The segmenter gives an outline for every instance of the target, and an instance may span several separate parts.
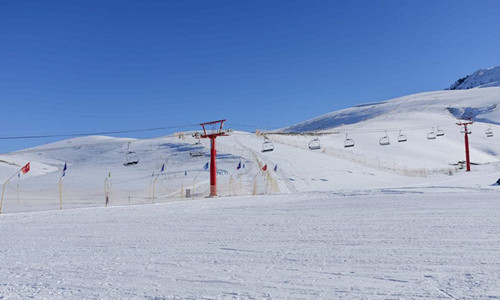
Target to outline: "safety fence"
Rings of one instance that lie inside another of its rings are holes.
[[[13,180],[5,185],[4,195],[0,212],[5,213],[23,211],[33,211],[63,209],[81,207],[97,207],[151,204],[198,199],[208,196],[210,192],[209,171],[203,168],[203,164],[209,160],[209,155],[199,159],[200,163],[199,169],[189,171],[186,175],[181,166],[176,164],[177,171],[171,171],[149,176],[132,175],[113,177],[104,175],[100,185],[94,180],[78,182],[71,175],[60,181],[58,176],[52,176],[50,180],[45,176],[38,176],[32,177],[27,180]],[[280,193],[279,174],[271,169],[263,170],[264,165],[268,163],[251,150],[244,147],[225,147],[222,143],[219,148],[219,154],[232,154],[230,161],[224,159],[219,163],[218,182],[218,197]]]

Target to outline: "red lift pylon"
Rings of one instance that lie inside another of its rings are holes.
[[[230,129],[224,130],[223,127],[223,123],[227,120],[223,120],[213,121],[200,124],[203,129],[203,134],[195,134],[202,138],[209,138],[211,142],[211,150],[210,173],[210,197],[217,197],[217,180],[216,157],[216,146],[215,141],[217,137],[222,136],[228,136],[231,131]],[[207,129],[211,132],[207,133],[206,126],[212,125],[212,129]],[[218,123],[221,126],[217,126]]]
[[[470,165],[469,143],[468,134],[472,133],[468,130],[467,126],[473,124],[473,121],[471,120],[469,121],[462,121],[457,123],[457,125],[462,126],[463,126],[463,129],[460,131],[464,133],[465,146],[466,162],[466,171],[468,172],[471,170]]]

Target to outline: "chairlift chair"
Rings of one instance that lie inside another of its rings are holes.
[[[262,145],[262,152],[270,152],[274,150],[274,145],[271,141],[266,138],[265,139],[265,140]]]
[[[138,154],[130,150],[130,141],[128,144],[126,155],[126,160],[123,165],[125,166],[129,166],[138,164],[139,160]]]
[[[485,131],[486,136],[489,137],[493,137],[494,135],[493,131],[492,130],[490,125]]]
[[[344,147],[346,148],[350,147],[354,147],[355,144],[353,139],[349,139],[348,136],[347,132],[346,134],[344,143]]]
[[[437,128],[436,135],[437,137],[444,136],[445,132],[443,130],[439,129],[439,125]]]
[[[436,134],[434,130],[434,128],[432,128],[432,131],[427,134],[427,139],[430,140],[436,139]]]
[[[380,137],[379,144],[382,146],[389,145],[390,143],[389,136],[388,138],[387,131],[385,131],[385,136],[381,138]]]
[[[398,142],[406,142],[407,140],[407,139],[406,135],[402,134],[400,129],[398,136]]]
[[[310,150],[317,150],[321,148],[320,146],[320,142],[319,138],[315,138],[313,139],[309,142],[308,146]]]
[[[199,140],[196,143],[191,146],[191,149],[189,153],[191,157],[199,157],[204,155],[203,150],[203,146],[201,142],[199,137],[195,137]]]

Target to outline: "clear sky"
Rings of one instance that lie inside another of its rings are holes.
[[[388,99],[413,93],[446,88],[456,80],[479,69],[500,65],[500,3],[496,1],[211,1],[91,1],[46,1],[0,0],[0,110],[0,136],[8,136],[110,131],[184,125],[225,118],[233,129],[254,130],[240,125],[248,125],[266,129],[280,128],[335,110],[361,103]],[[57,140],[53,139],[24,140],[0,140],[0,153]],[[173,130],[120,135],[142,138],[170,134]]]

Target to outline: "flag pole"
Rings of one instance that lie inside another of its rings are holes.
[[[184,185],[183,187],[184,178],[181,183],[180,198],[181,200],[183,198],[184,190]]]
[[[195,182],[198,176],[202,171],[199,171],[195,176],[193,179],[193,184],[192,195],[192,199],[194,199],[195,189]]]
[[[67,169],[67,162],[65,162],[63,169],[62,174],[60,178],[58,186],[59,186],[59,190],[60,206],[60,210],[62,210],[62,182],[65,176],[65,173]]]
[[[3,183],[2,188],[2,192],[0,202],[0,213],[1,215],[1,210],[4,196],[5,184],[9,181],[7,180]]]
[[[105,203],[106,208],[108,203],[108,198],[107,183],[108,178],[106,177],[104,181],[104,187]]]
[[[153,181],[153,189],[152,200],[152,204],[156,203],[155,202],[154,199],[155,201],[155,192],[156,182],[159,176],[159,175],[163,173],[165,169],[165,164],[163,164],[161,168],[160,173],[159,172]],[[154,173],[153,174],[154,176]]]
[[[62,177],[59,181],[59,190],[60,206],[60,210],[62,210]]]
[[[3,183],[2,188],[2,192],[0,200],[0,215],[1,213],[1,212],[3,201],[5,189],[5,185],[15,176],[21,171],[19,170],[10,177]]]
[[[233,181],[233,175],[231,175],[229,179],[229,181],[228,186],[229,184],[228,191],[228,196],[231,196],[231,189]]]
[[[153,181],[153,187],[152,200],[153,205],[155,202],[155,188],[156,182],[158,178],[158,174],[157,176]]]

